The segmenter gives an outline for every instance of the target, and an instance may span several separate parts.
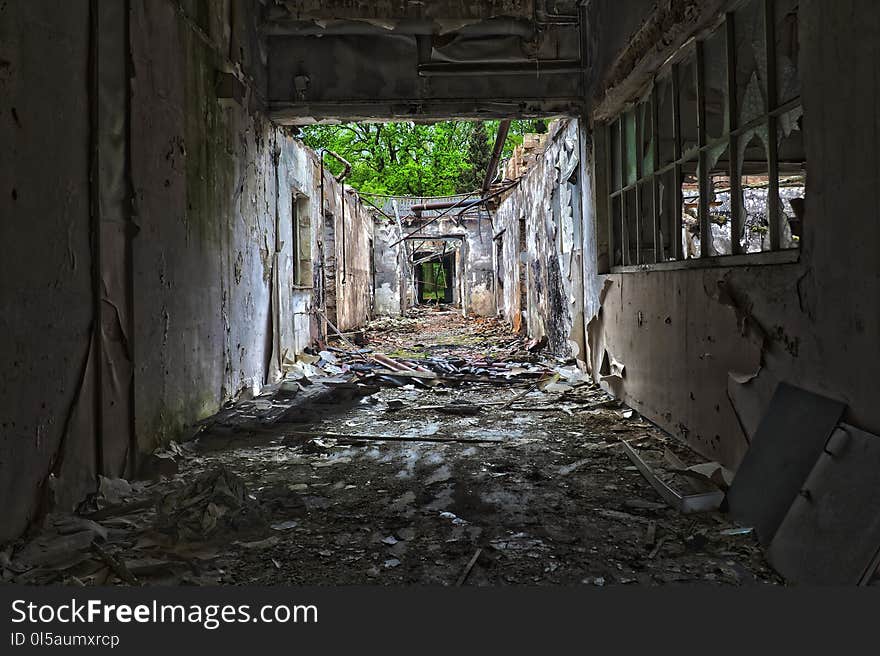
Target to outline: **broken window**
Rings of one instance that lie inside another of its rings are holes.
[[[310,218],[309,198],[301,194],[294,193],[293,208],[293,237],[292,252],[294,260],[294,285],[298,287],[312,287],[311,223]]]
[[[608,167],[608,230],[613,267],[646,266],[680,260],[696,260],[798,249],[802,238],[806,175],[806,161],[798,68],[798,0],[753,0],[740,4],[704,36],[690,40],[659,70],[648,92],[632,99],[624,111],[607,123],[609,153],[600,160]]]

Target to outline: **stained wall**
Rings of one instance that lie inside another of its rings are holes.
[[[517,330],[523,330],[534,338],[546,337],[551,350],[561,356],[585,359],[583,278],[584,260],[582,221],[583,183],[581,133],[577,120],[561,120],[552,124],[542,152],[531,167],[520,177],[517,186],[503,198],[494,217],[496,269],[499,275],[500,314]]]
[[[743,456],[778,381],[783,381],[848,402],[846,421],[874,433],[880,432],[880,411],[876,403],[875,381],[880,372],[880,263],[876,246],[880,241],[880,224],[876,219],[879,140],[874,99],[880,87],[871,63],[880,44],[880,10],[871,2],[838,3],[804,0],[799,5],[799,70],[801,75],[808,174],[803,246],[797,263],[595,275],[592,281],[601,288],[602,309],[589,318],[592,368],[597,379],[650,419],[683,438],[708,457],[735,468]],[[636,77],[642,66],[663,61],[663,45],[647,43],[641,57],[619,50],[617,72],[629,65]],[[603,25],[609,42],[633,43],[624,26],[629,19],[606,8]],[[597,236],[596,261],[608,261],[602,250],[602,226],[595,224],[590,228]],[[688,36],[680,24],[671,26],[663,44]],[[644,1],[640,14],[649,22],[654,6]],[[614,89],[596,92],[598,104],[614,96]],[[699,12],[691,12],[684,26],[695,27]],[[595,180],[599,172],[593,159],[587,173]],[[627,87],[627,77],[618,75],[617,86]],[[851,62],[843,74],[839,61]]]
[[[16,245],[0,260],[0,324],[6,345],[0,351],[0,496],[4,509],[0,541],[17,536],[45,510],[72,508],[96,486],[97,475],[136,477],[138,456],[170,441],[192,436],[198,422],[241,393],[278,380],[283,361],[320,338],[319,292],[314,279],[321,244],[322,208],[341,203],[341,188],[328,174],[322,197],[319,157],[265,117],[266,45],[258,33],[259,2],[102,0],[93,3],[41,1],[0,4],[0,208],[3,242]],[[339,301],[342,327],[362,325],[370,317],[372,221],[353,194],[347,194],[345,218],[337,230],[348,235],[346,275]],[[295,219],[296,197],[312,200]]]

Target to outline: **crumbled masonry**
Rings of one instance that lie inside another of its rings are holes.
[[[550,356],[535,343],[507,331],[496,319],[464,318],[456,310],[416,308],[408,317],[380,319],[372,323],[355,352],[338,339],[320,353],[290,364],[286,381],[252,399],[239,401],[205,423],[198,439],[165,452],[179,464],[179,474],[153,482],[108,482],[79,514],[47,517],[40,532],[5,555],[1,579],[19,583],[187,585],[238,584],[454,584],[466,574],[463,585],[523,584],[660,585],[700,582],[715,585],[779,584],[780,579],[770,571],[751,532],[740,530],[717,512],[685,516],[670,508],[628,461],[620,442],[627,441],[671,483],[688,491],[695,478],[674,473],[702,459],[593,385],[576,367]]]

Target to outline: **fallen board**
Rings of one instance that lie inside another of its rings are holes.
[[[647,481],[670,506],[683,514],[687,514],[717,510],[724,499],[724,493],[718,490],[688,495],[682,495],[660,479],[647,463],[643,460],[629,443],[622,440],[621,444],[626,454]]]
[[[880,437],[843,424],[834,433],[803,486],[805,494],[798,495],[778,529],[768,550],[768,556],[775,569],[789,581],[813,585],[856,585],[867,579],[875,568],[873,564],[880,545],[880,488],[877,484],[877,473],[880,469]]]
[[[728,492],[727,500],[732,516],[743,525],[753,527],[761,543],[768,545],[818,458],[844,411],[846,404],[780,382]]]

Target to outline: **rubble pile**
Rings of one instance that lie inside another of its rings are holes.
[[[164,495],[157,506],[158,516],[156,528],[170,535],[176,540],[204,540],[223,532],[237,532],[264,526],[265,522],[256,501],[249,496],[243,480],[223,466],[204,473],[189,485]]]
[[[284,380],[242,396],[194,428],[194,440],[168,446],[141,460],[141,481],[100,479],[97,491],[73,513],[54,512],[25,539],[0,549],[0,581],[18,583],[162,585],[385,584],[472,585],[528,584],[651,585],[696,581],[732,585],[779,582],[764,560],[751,529],[736,526],[708,505],[729,483],[729,471],[707,462],[609,395],[578,367],[547,352],[545,342],[514,335],[493,319],[466,318],[443,306],[385,320],[356,344],[341,337],[286,361]],[[685,514],[702,503],[699,514]]]
[[[323,349],[303,354],[287,364],[285,382],[307,384],[319,382],[329,385],[361,385],[360,389],[367,393],[375,386],[403,387],[409,385],[431,387],[483,382],[501,384],[528,383],[554,375],[554,362],[540,353],[546,346],[546,340],[530,340],[511,333],[497,319],[477,318],[466,319],[453,310],[413,308],[406,317],[384,317],[371,323],[370,346],[359,348],[347,340],[336,340]],[[438,341],[430,345],[413,343],[413,326],[424,323],[426,317],[443,325],[446,329]]]

